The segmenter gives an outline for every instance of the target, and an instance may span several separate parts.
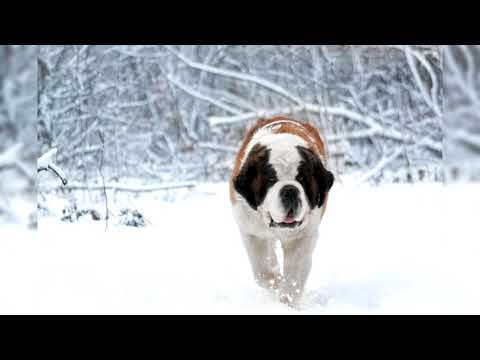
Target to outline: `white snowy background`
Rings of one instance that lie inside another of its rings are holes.
[[[27,227],[36,228],[36,203],[37,195],[35,166],[39,150],[37,139],[37,67],[35,59],[38,53],[36,46],[0,45],[0,229],[7,224],[15,224],[23,228]]]
[[[254,283],[247,257],[230,211],[227,184],[205,184],[169,203],[158,196],[143,196],[133,201],[151,223],[146,227],[125,227],[111,224],[106,234],[103,222],[85,218],[73,224],[62,222],[58,216],[40,217],[38,235],[21,239],[18,235],[2,239],[0,245],[0,312],[5,313],[87,314],[380,314],[480,314],[478,217],[480,206],[472,197],[480,192],[480,184],[396,184],[379,187],[362,186],[356,187],[347,183],[334,185],[314,256],[312,271],[300,310],[293,310],[279,303],[275,295],[260,288]],[[58,197],[48,201],[53,211],[60,212],[64,205]],[[119,206],[126,205],[132,200],[118,199]]]
[[[480,243],[476,232],[479,209],[480,147],[479,48],[471,46],[218,46],[61,46],[13,47],[17,54],[38,54],[38,120],[12,121],[11,98],[0,97],[1,120],[0,159],[9,159],[8,171],[1,164],[0,203],[0,313],[180,313],[328,314],[333,313],[480,313]],[[230,210],[227,181],[235,152],[246,129],[258,116],[282,114],[306,119],[318,126],[326,135],[337,180],[320,233],[306,294],[299,311],[282,306],[274,295],[256,286]],[[17,159],[30,158],[18,144],[25,144],[38,157],[55,148],[52,164],[69,180],[65,187],[51,171],[38,173],[38,234],[32,230],[32,202],[27,172],[18,170]],[[32,79],[32,73],[25,68],[3,72],[3,88],[11,89],[12,78]],[[32,135],[27,128],[38,124],[39,152]]]

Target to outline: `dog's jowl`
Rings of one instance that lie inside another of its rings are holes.
[[[283,117],[269,119],[262,119],[247,133],[237,156],[230,183],[230,196],[233,208],[233,213],[251,263],[255,280],[260,286],[270,289],[278,289],[280,301],[292,305],[297,304],[302,295],[312,264],[312,255],[318,235],[318,229],[327,205],[328,193],[334,182],[334,175],[327,169],[325,145],[318,131],[308,123]],[[283,269],[280,269],[274,250],[275,241],[280,241],[284,257]]]

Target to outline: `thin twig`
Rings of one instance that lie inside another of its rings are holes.
[[[101,150],[102,148],[101,154],[101,158],[99,166],[99,172],[102,179],[103,187],[103,192],[105,200],[105,232],[107,232],[108,226],[109,213],[108,208],[108,199],[106,189],[104,176],[103,172],[104,154],[104,139],[103,134],[99,131],[98,130],[98,134],[100,141],[102,145]]]

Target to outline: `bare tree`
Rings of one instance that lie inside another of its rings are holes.
[[[165,183],[199,181],[222,181],[228,178],[236,149],[246,128],[259,117],[283,114],[306,119],[322,129],[326,136],[338,171],[362,173],[358,181],[406,181],[424,177],[440,180],[442,176],[442,49],[438,46],[248,46],[234,45],[188,46],[86,46],[41,46],[39,60],[41,83],[39,87],[39,132],[44,152],[51,147],[59,147],[58,161],[76,181],[97,183],[96,162],[103,147],[95,133],[99,131],[105,135],[104,169],[107,183],[118,182],[132,177]]]

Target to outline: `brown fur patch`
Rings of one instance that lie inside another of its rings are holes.
[[[277,129],[276,129],[275,133],[287,133],[295,135],[301,137],[308,144],[311,149],[320,154],[325,155],[325,146],[323,142],[319,133],[313,126],[306,122],[293,119],[287,117],[280,116],[269,119],[264,126],[275,122],[284,120],[290,122],[284,123]]]
[[[309,148],[316,153],[325,156],[325,146],[318,131],[311,125],[305,122],[281,116],[277,116],[269,119],[260,119],[253,127],[249,129],[244,138],[241,146],[236,158],[233,171],[230,180],[230,198],[232,202],[235,202],[235,195],[233,183],[233,179],[238,175],[242,161],[247,154],[245,154],[247,148],[254,135],[258,130],[276,122],[284,120],[289,121],[289,123],[282,123],[273,133],[289,133],[300,137],[307,143]]]
[[[239,173],[232,181],[234,187],[237,193],[244,197],[244,198],[254,210],[256,209],[264,200],[269,188],[277,181],[275,170],[269,162],[269,157],[270,151],[267,147],[257,143],[249,153]]]

